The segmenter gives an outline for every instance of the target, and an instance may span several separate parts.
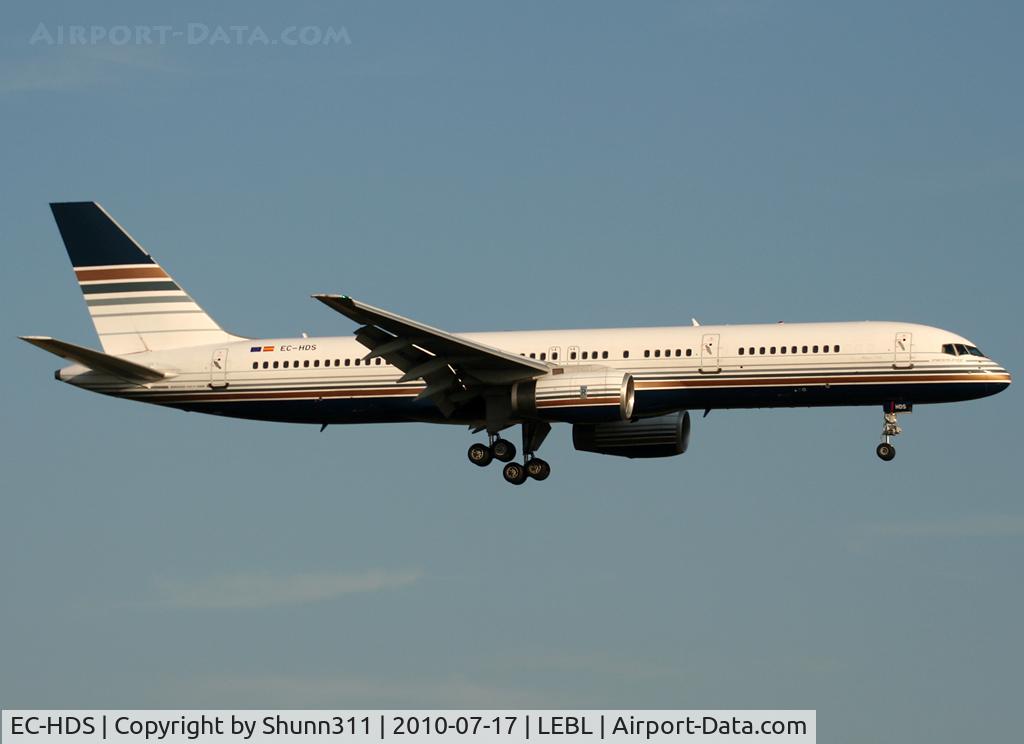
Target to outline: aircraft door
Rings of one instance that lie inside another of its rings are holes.
[[[211,373],[209,386],[212,388],[220,388],[227,387],[227,369],[226,360],[228,349],[218,349],[213,352],[211,360],[210,373]]]
[[[912,361],[912,334],[908,332],[901,332],[896,334],[894,346],[894,367],[899,368],[909,368],[913,366]]]
[[[567,347],[567,362],[579,362],[580,358],[580,347],[576,345],[572,345]]]
[[[719,363],[719,334],[704,334],[702,337],[700,353],[700,373],[717,373],[721,371]]]
[[[561,356],[560,352],[561,350],[559,346],[550,346],[548,352],[548,357],[549,361],[556,362],[561,362],[560,356]]]

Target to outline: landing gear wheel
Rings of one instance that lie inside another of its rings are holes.
[[[475,443],[470,446],[467,454],[470,461],[477,466],[484,467],[490,464],[493,459],[493,455],[489,447],[481,443]]]
[[[500,461],[505,462],[510,462],[516,455],[516,447],[506,439],[497,438],[491,446],[491,451],[494,457]]]
[[[510,462],[503,467],[503,476],[506,481],[515,485],[520,485],[524,483],[528,476],[524,466],[517,462]]]
[[[883,441],[876,449],[876,453],[880,459],[887,462],[893,460],[895,456],[895,449],[893,445]]]
[[[545,480],[551,474],[551,467],[547,462],[539,458],[534,457],[527,462],[525,467],[528,475],[532,478],[539,481]]]

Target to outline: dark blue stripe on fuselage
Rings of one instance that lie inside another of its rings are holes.
[[[443,422],[447,420],[429,400],[390,396],[377,398],[313,399],[297,400],[293,399],[195,402],[168,404],[172,407],[185,410],[230,417],[292,423],[334,424],[349,423],[395,423],[415,421]]]
[[[677,389],[637,391],[635,415],[643,417],[679,410],[803,407],[882,405],[895,401],[914,404],[943,403],[976,399],[996,394],[1008,386],[1006,382],[976,383],[953,382],[924,384],[902,383],[818,386],[805,389],[791,387],[731,387],[727,389]],[[447,418],[427,399],[416,400],[413,395],[363,398],[217,401],[196,400],[185,403],[166,403],[170,407],[222,416],[269,421],[322,424],[419,422],[462,423],[481,420],[485,413],[480,405],[469,405]],[[136,397],[147,402],[160,403],[159,398]]]
[[[646,416],[679,410],[764,408],[779,407],[808,407],[882,405],[893,400],[909,403],[944,403],[976,399],[996,394],[1009,386],[1007,382],[959,382],[925,383],[899,382],[874,384],[837,384],[809,386],[771,386],[714,388],[652,389],[636,391],[635,415]]]

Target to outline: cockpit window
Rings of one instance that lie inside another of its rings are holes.
[[[984,357],[984,355],[977,347],[964,344],[943,344],[941,349],[944,354],[954,355]]]

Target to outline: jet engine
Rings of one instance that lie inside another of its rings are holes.
[[[573,443],[576,450],[632,458],[649,458],[674,456],[684,453],[688,446],[690,430],[690,418],[687,410],[661,416],[636,420],[599,423],[578,423],[573,426]]]
[[[581,367],[571,368],[555,368],[551,373],[529,381],[516,383],[512,386],[511,405],[513,413],[526,418],[573,423],[618,422],[628,420],[633,414],[635,393],[632,375],[601,366]]]

